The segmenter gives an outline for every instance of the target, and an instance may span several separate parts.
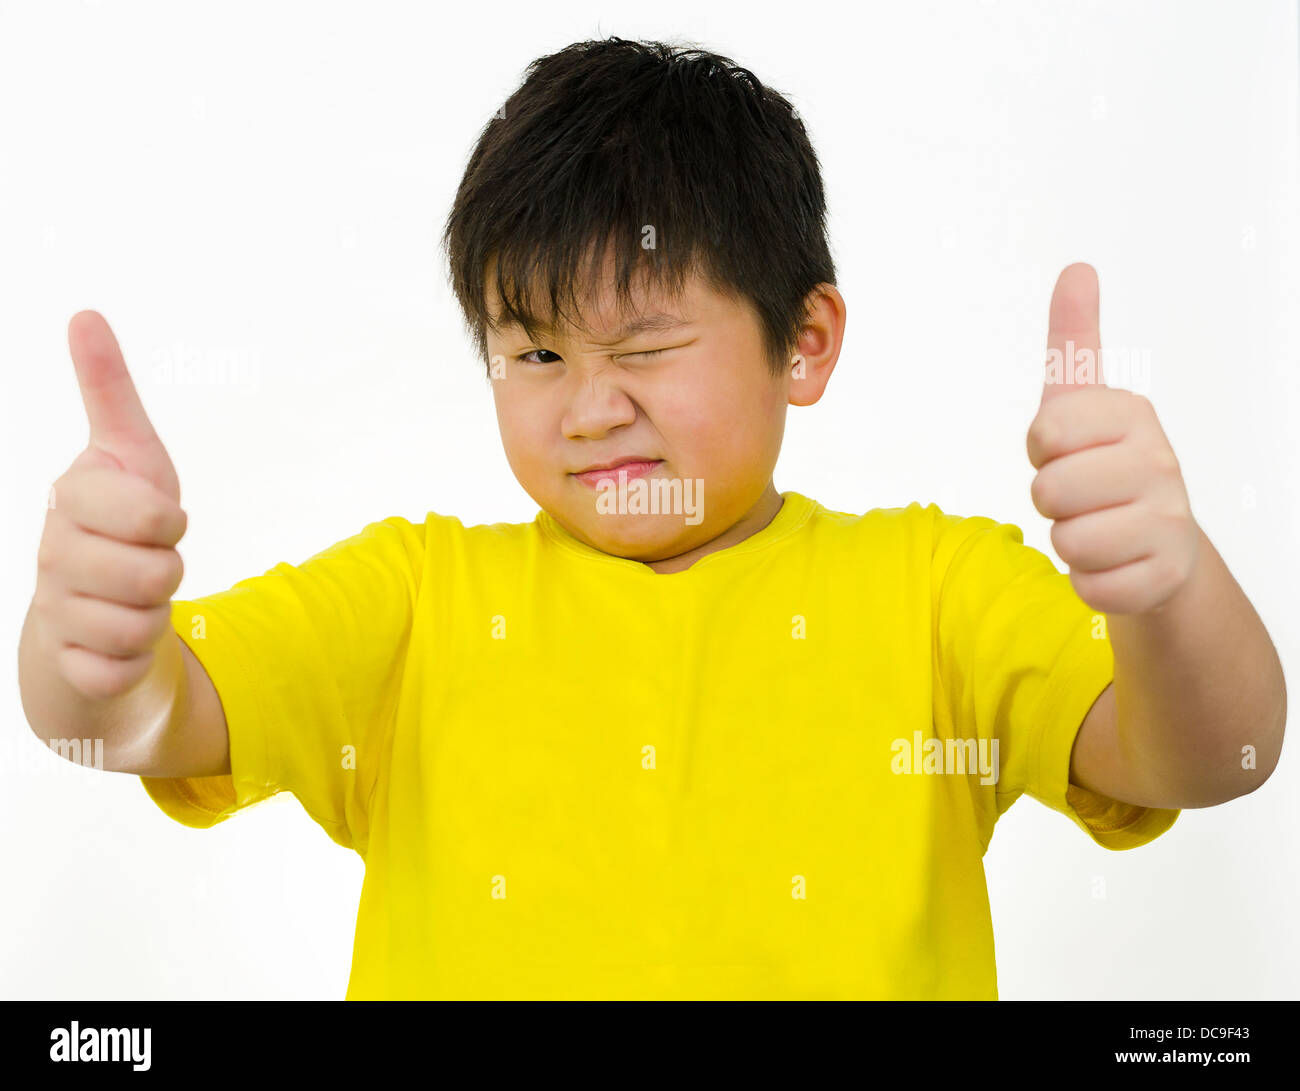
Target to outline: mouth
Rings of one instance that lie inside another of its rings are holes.
[[[622,477],[630,480],[647,475],[662,463],[662,459],[651,460],[647,459],[629,458],[629,459],[617,460],[612,464],[569,474],[584,485],[595,488],[604,480],[619,481]]]

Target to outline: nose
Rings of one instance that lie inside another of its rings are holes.
[[[599,375],[589,373],[575,378],[575,388],[564,414],[562,427],[567,438],[601,438],[614,429],[634,422],[639,408],[618,381],[616,375],[608,374]]]

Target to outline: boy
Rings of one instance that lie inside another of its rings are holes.
[[[93,311],[74,317],[69,339],[91,426],[91,444],[56,485],[20,652],[24,706],[36,733],[105,736],[107,767],[140,775],[149,794],[176,821],[205,828],[284,789],[366,866],[347,998],[997,998],[992,932],[982,861],[997,818],[1023,793],[1061,811],[1106,849],[1136,848],[1169,829],[1181,807],[1212,805],[1256,789],[1276,765],[1286,715],[1282,669],[1263,625],[1192,518],[1176,461],[1146,400],[1101,383],[1096,281],[1088,265],[1067,267],[1052,298],[1045,397],[1027,438],[1037,504],[1071,573],[1063,575],[1012,526],[920,506],[844,514],[772,483],[787,407],[817,402],[838,359],[846,315],[825,237],[825,204],[816,156],[790,104],[724,56],[616,39],[579,43],[537,61],[474,149],[444,232],[454,288],[488,373],[509,466],[540,509],[533,523],[465,527],[451,515],[382,519],[295,567],[286,563],[203,599],[175,600],[184,521],[176,475],[138,400],[111,333]]]

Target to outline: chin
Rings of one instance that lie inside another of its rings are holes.
[[[583,521],[582,526],[589,540],[601,551],[643,562],[656,561],[675,557],[695,546],[685,539],[685,532],[694,528],[684,527],[682,516],[620,514],[589,517]]]

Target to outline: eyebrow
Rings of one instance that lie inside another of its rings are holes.
[[[637,316],[615,333],[611,344],[626,340],[637,334],[647,332],[665,332],[677,329],[687,324],[687,320],[677,315],[659,312]]]
[[[606,339],[596,339],[595,343],[603,345],[612,345],[624,342],[639,334],[649,332],[667,332],[681,328],[689,324],[690,320],[680,315],[662,312],[653,312],[640,315],[632,319]],[[537,327],[539,332],[554,337],[556,332],[553,327],[544,324]],[[521,328],[515,323],[509,323],[505,328]]]

